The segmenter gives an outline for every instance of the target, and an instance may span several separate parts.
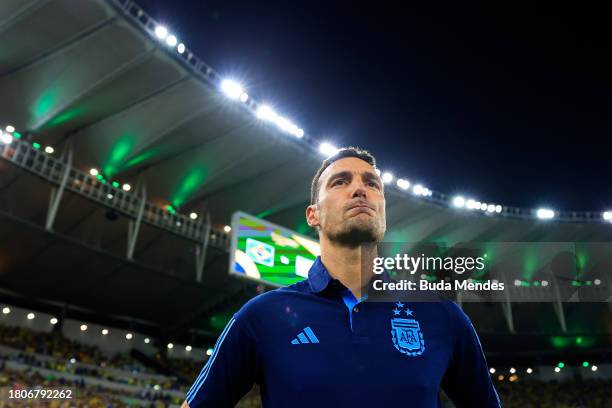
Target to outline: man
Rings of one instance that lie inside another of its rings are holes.
[[[453,303],[448,301],[403,303],[365,302],[364,282],[361,264],[363,256],[372,257],[386,230],[384,186],[375,169],[375,160],[368,152],[355,148],[346,148],[323,162],[312,182],[311,203],[305,211],[308,224],[319,231],[321,255],[310,269],[308,279],[290,286],[265,293],[251,300],[232,318],[219,337],[212,355],[189,391],[183,408],[216,407],[232,407],[256,383],[260,385],[263,407],[439,407],[439,387],[444,389],[458,408],[500,407],[498,396],[492,384],[478,338],[467,316]],[[395,326],[408,328],[395,330]]]

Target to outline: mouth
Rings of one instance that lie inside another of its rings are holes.
[[[364,204],[358,204],[351,206],[347,211],[349,214],[354,216],[360,214],[365,214],[372,215],[373,212],[374,214],[374,209],[369,206],[370,205]]]

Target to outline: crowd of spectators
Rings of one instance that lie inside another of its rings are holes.
[[[182,377],[190,381],[196,378],[202,369],[206,361],[198,362],[190,359],[180,358],[165,359],[168,368]]]
[[[21,371],[12,369],[6,367],[6,361],[0,360],[0,387],[3,393],[0,397],[0,406],[7,406],[24,407],[23,400],[10,399],[8,395],[8,389],[18,390],[49,389],[65,389],[69,388],[74,391],[72,395],[74,397],[71,401],[51,400],[42,401],[28,400],[27,408],[45,401],[44,406],[65,406],[76,407],[89,406],[118,407],[129,406],[166,407],[170,404],[180,406],[184,398],[161,393],[151,388],[142,388],[136,392],[131,392],[89,383],[82,377],[74,380],[63,377],[61,373],[43,376],[33,368]],[[90,402],[86,405],[82,402],[86,400]],[[97,401],[104,405],[96,405]]]
[[[189,385],[170,376],[156,376],[144,374],[156,374],[153,370],[144,366],[126,354],[106,355],[98,347],[87,345],[67,339],[60,333],[37,332],[26,328],[0,325],[0,344],[22,352],[14,354],[0,354],[0,387],[10,387],[14,389],[37,387],[45,388],[60,385],[75,387],[79,396],[71,401],[52,400],[48,401],[29,401],[27,406],[79,407],[83,406],[96,407],[120,407],[134,405],[136,401],[147,401],[147,406],[164,407],[172,404],[180,406]],[[131,392],[90,384],[87,380],[92,378],[136,387],[137,391]],[[19,400],[9,400],[3,394],[0,407],[25,407]],[[25,371],[13,370],[6,367],[6,361],[19,363],[28,367]],[[35,369],[46,369],[55,373],[49,377],[42,377]],[[181,397],[162,392],[167,390],[178,391]],[[71,380],[62,374],[77,376],[77,380]]]
[[[60,359],[64,359],[68,361],[73,358],[78,362],[100,366],[110,366],[133,372],[143,372],[147,371],[145,367],[135,361],[129,355],[123,354],[117,354],[111,357],[101,352],[98,347],[84,344],[68,339],[58,332],[42,332],[34,331],[24,327],[0,325],[0,344],[25,351],[27,353],[36,353],[51,356]]]
[[[138,377],[127,371],[119,371],[112,366],[99,367],[93,366],[86,366],[72,363],[68,361],[60,359],[43,360],[33,354],[21,353],[15,356],[2,356],[0,352],[0,360],[2,358],[20,363],[25,364],[31,367],[42,368],[55,371],[59,373],[66,373],[81,376],[93,377],[117,383],[140,387],[145,389],[152,388],[155,390],[174,390],[184,392],[187,390],[184,383],[173,377]]]
[[[1,407],[14,408],[33,407],[68,408],[76,407],[83,408],[124,408],[136,406],[143,406],[153,408],[159,408],[168,406],[168,401],[151,399],[143,401],[138,401],[141,397],[127,394],[113,389],[87,385],[84,381],[80,380],[73,381],[65,379],[60,376],[43,376],[33,370],[20,371],[8,369],[5,362],[0,361],[0,388],[2,392],[0,399]],[[25,390],[44,389],[71,390],[70,399],[50,399],[44,398],[30,399],[16,398],[17,394],[9,395],[8,389],[15,390]]]

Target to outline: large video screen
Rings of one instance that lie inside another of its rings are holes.
[[[233,274],[275,286],[284,286],[292,284],[307,278],[309,269],[320,252],[318,241],[300,234],[288,229],[242,212],[235,212],[232,218],[232,232],[230,258],[230,274]]]

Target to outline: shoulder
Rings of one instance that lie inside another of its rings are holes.
[[[304,280],[286,287],[275,289],[259,295],[251,299],[246,303],[242,307],[234,316],[239,320],[256,320],[260,317],[266,315],[273,314],[282,310],[288,305],[292,304],[295,299],[301,297],[310,295],[308,280]]]
[[[464,311],[454,302],[449,300],[441,300],[439,303],[441,307],[445,310],[449,320],[449,324],[453,327],[457,328],[466,327],[471,327],[472,325],[470,318],[466,315]]]

